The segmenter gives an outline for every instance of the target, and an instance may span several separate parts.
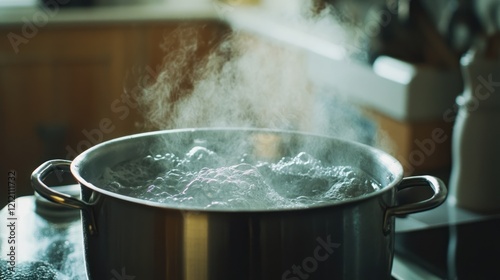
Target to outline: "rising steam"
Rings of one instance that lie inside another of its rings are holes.
[[[161,129],[193,127],[250,127],[295,128],[301,127],[302,119],[311,109],[310,92],[307,79],[302,69],[304,69],[301,55],[298,51],[287,49],[261,41],[241,33],[233,33],[227,37],[202,61],[195,64],[189,77],[192,87],[186,84],[186,77],[181,76],[183,69],[187,69],[186,63],[193,57],[196,50],[196,40],[190,41],[177,52],[169,54],[156,83],[145,89],[141,102],[145,106],[147,118],[151,125]],[[194,30],[183,30],[181,37],[187,33],[193,35]]]
[[[316,132],[364,142],[370,142],[365,124],[358,123],[359,114],[348,108],[337,97],[333,103],[331,99],[318,100],[318,93],[325,90],[312,84],[308,76],[304,51],[296,48],[260,38],[256,35],[233,30],[218,42],[200,41],[202,28],[184,27],[166,36],[163,48],[166,54],[162,69],[154,83],[147,86],[137,100],[144,113],[148,128],[159,129],[214,127],[251,127],[284,129]],[[329,18],[323,12],[318,14],[321,18],[314,18],[311,13],[302,13],[299,19],[294,18],[294,24],[309,24],[308,29],[326,29],[330,26],[329,32],[338,32],[338,25],[334,26]],[[200,55],[200,50],[208,46],[212,49],[207,55]]]

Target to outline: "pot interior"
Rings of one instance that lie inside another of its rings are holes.
[[[363,171],[379,184],[380,189],[375,192],[358,197],[339,201],[332,201],[329,205],[333,204],[346,203],[369,197],[396,185],[402,179],[402,168],[399,162],[384,152],[361,144],[323,136],[288,131],[256,129],[186,129],[182,130],[170,130],[139,134],[115,139],[95,146],[81,154],[74,160],[71,167],[73,174],[79,182],[96,191],[130,201],[145,203],[136,199],[133,194],[125,195],[111,191],[104,187],[103,176],[106,171],[119,164],[149,155],[163,155],[167,154],[184,155],[188,153],[195,147],[200,147],[216,153],[220,158],[229,159],[241,158],[242,154],[253,162],[261,161],[272,163],[278,162],[285,157],[292,157],[302,153],[306,153],[324,164],[334,166],[350,166]],[[151,203],[156,206],[162,205]]]

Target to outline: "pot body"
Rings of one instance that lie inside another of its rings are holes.
[[[309,279],[389,279],[392,265],[393,231],[383,231],[384,209],[394,201],[393,192],[385,192],[381,195],[358,203],[334,207],[327,207],[289,211],[251,212],[215,212],[162,209],[133,203],[102,195],[94,208],[97,233],[92,235],[89,230],[85,229],[86,255],[88,271],[92,279],[110,279],[117,272],[143,279]],[[86,216],[87,226],[90,218]]]
[[[430,178],[403,179],[401,164],[387,154],[363,145],[331,138],[288,132],[260,130],[208,130],[171,131],[143,134],[110,141],[85,151],[71,163],[71,171],[81,185],[81,199],[73,199],[53,191],[42,183],[41,177],[52,169],[62,168],[67,162],[52,163],[35,170],[32,178],[34,189],[49,200],[82,209],[82,217],[87,269],[90,279],[195,279],[390,279],[393,253],[394,215],[422,211],[439,205],[446,198],[446,190],[439,180]],[[384,187],[380,190],[365,196],[325,205],[299,209],[235,210],[180,209],[117,194],[101,189],[98,180],[104,169],[126,160],[159,150],[182,153],[192,147],[193,143],[223,152],[237,147],[238,152],[244,151],[259,159],[273,160],[304,151],[329,164],[356,166],[369,174]],[[423,184],[431,186],[436,194],[426,201],[397,206],[396,192],[400,189]]]

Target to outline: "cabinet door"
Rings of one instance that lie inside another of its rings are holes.
[[[118,136],[132,133],[137,115],[123,97],[124,81],[128,70],[135,64],[140,64],[141,58],[136,50],[142,49],[140,40],[133,40],[141,33],[137,28],[95,27],[52,27],[41,30],[27,43],[19,46],[19,52],[15,53],[7,41],[2,41],[0,47],[0,129],[2,135],[0,145],[1,156],[0,169],[4,173],[12,169],[17,171],[18,195],[32,193],[29,180],[31,172],[45,160],[56,158],[72,158],[87,148],[101,142]],[[0,30],[0,37],[4,38],[13,30]]]
[[[201,59],[223,34],[229,31],[226,25],[210,21],[191,22],[157,22],[81,25],[54,25],[41,28],[25,43],[19,44],[17,53],[8,39],[0,40],[0,135],[0,172],[17,171],[18,195],[33,194],[29,180],[32,171],[45,160],[59,158],[71,159],[91,146],[106,140],[143,131],[141,115],[134,96],[141,91],[141,82],[152,82],[160,70],[165,55],[160,46],[170,34],[183,28],[194,30],[195,39],[200,45],[187,68],[179,69],[181,78],[186,71],[192,71],[195,62]],[[21,26],[0,27],[0,38],[8,38],[9,34],[22,35]],[[0,207],[5,204],[4,196],[0,195]],[[183,46],[177,42],[173,42],[173,49]],[[182,83],[186,88],[191,86],[188,80]]]

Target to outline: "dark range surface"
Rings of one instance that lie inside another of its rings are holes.
[[[457,225],[444,226],[408,232],[396,233],[395,246],[396,253],[418,264],[430,272],[443,279],[498,279],[500,276],[500,219],[496,218],[487,220],[466,223]]]

